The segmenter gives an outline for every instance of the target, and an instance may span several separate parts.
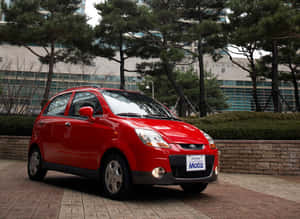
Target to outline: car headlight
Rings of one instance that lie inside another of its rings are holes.
[[[168,143],[164,141],[160,134],[155,131],[147,129],[136,128],[135,131],[137,135],[145,145],[155,147],[164,148],[168,148],[170,147]]]
[[[208,141],[209,143],[210,148],[212,149],[216,149],[216,146],[212,137],[205,132],[201,130],[200,129],[201,132]]]

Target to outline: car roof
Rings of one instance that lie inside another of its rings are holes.
[[[93,90],[99,91],[100,90],[106,90],[117,91],[124,92],[137,93],[141,93],[137,91],[128,90],[124,90],[113,88],[101,88],[97,86],[82,86],[80,87],[76,87],[70,88],[60,92],[55,95],[56,96],[60,94],[66,93],[67,92],[76,91]]]

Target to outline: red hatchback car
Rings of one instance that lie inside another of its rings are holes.
[[[127,197],[135,184],[163,185],[178,184],[187,192],[200,192],[204,190],[208,183],[216,180],[218,173],[218,152],[213,140],[208,134],[189,124],[183,122],[172,115],[166,107],[146,96],[137,92],[112,89],[103,89],[92,87],[80,87],[66,90],[56,95],[48,102],[35,121],[28,156],[28,174],[31,180],[42,180],[46,174],[47,170],[54,170],[99,179],[103,189],[104,194],[113,199],[119,199]]]

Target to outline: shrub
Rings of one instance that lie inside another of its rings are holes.
[[[35,118],[36,117],[24,116],[2,116],[1,114],[0,119],[0,135],[7,135],[26,136],[31,136],[33,126]]]
[[[251,112],[227,112],[208,116],[203,118],[185,118],[182,120],[194,125],[210,134],[214,139],[245,139],[254,140],[258,139],[269,140],[300,140],[300,113],[269,113],[265,112],[261,113]],[[29,136],[31,135],[32,129],[34,123],[35,117],[25,116],[0,116],[0,135],[6,135]]]
[[[208,116],[203,118],[187,118],[183,120],[194,125],[203,130],[207,132],[216,139],[245,139],[254,140],[258,139],[271,140],[293,140],[300,139],[300,113],[290,113],[248,112],[225,112],[227,113],[222,113]]]

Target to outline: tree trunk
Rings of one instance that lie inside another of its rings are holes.
[[[205,79],[203,61],[203,52],[202,41],[201,36],[198,41],[198,55],[199,73],[199,86],[200,90],[199,99],[199,109],[200,117],[205,117],[207,114],[206,100],[205,89]]]
[[[41,107],[42,109],[47,102],[49,98],[50,90],[53,76],[54,64],[55,47],[54,43],[51,43],[51,47],[49,63],[49,70],[47,80],[46,86],[43,98],[41,102]]]
[[[253,55],[253,51],[251,54],[251,58],[250,63],[252,72],[251,70],[250,74],[252,82],[252,95],[255,105],[255,111],[257,112],[261,112],[262,110],[261,105],[260,105],[257,93],[257,76],[256,72],[255,61]]]
[[[291,68],[292,80],[294,88],[294,95],[296,107],[296,111],[299,112],[300,112],[300,108],[299,95],[298,85],[296,75],[294,70],[292,69]]]
[[[272,45],[272,95],[274,110],[274,112],[280,112],[281,110],[279,98],[279,86],[278,67],[278,50],[277,41],[275,40],[273,40]]]
[[[186,115],[186,109],[185,104],[186,106],[184,99],[180,98],[179,100],[178,111],[179,116],[182,117]]]
[[[258,99],[257,90],[257,84],[256,77],[252,77],[254,78],[250,77],[252,78],[252,97],[253,97],[256,109],[254,110],[257,112],[261,112],[262,110]]]
[[[120,89],[124,90],[125,88],[125,71],[124,73],[125,63],[123,47],[123,37],[121,32],[120,34],[120,43],[119,47],[120,59]]]
[[[165,73],[166,72],[168,79],[171,83],[172,86],[175,90],[177,94],[180,98],[180,104],[184,103],[185,104],[183,105],[188,104],[188,102],[185,97],[182,87],[176,83],[173,73],[173,69],[170,69],[173,67],[168,66],[171,64],[167,63],[165,63],[163,64],[164,68]],[[185,107],[182,105],[180,106],[179,107],[179,116],[184,116],[184,111],[183,113]]]

